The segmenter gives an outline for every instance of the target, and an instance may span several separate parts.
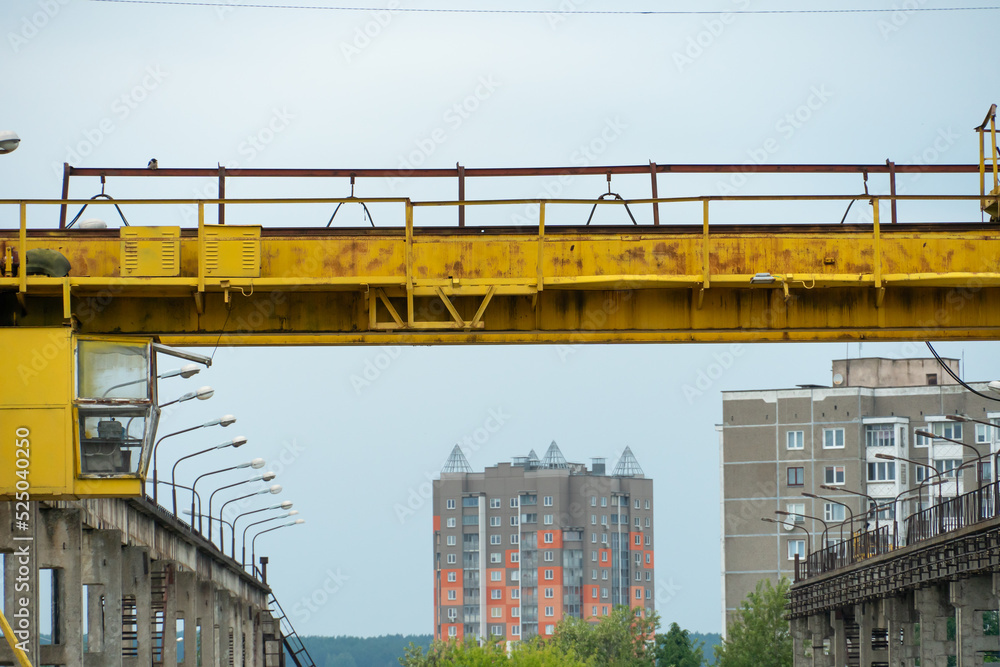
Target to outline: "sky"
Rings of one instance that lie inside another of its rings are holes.
[[[6,0],[0,6],[1,130],[17,131],[22,146],[0,160],[0,199],[59,197],[63,161],[82,167],[142,167],[154,156],[161,167],[309,167],[376,168],[540,166],[699,163],[973,163],[978,160],[977,126],[996,97],[995,64],[984,52],[1000,9],[933,11],[944,3],[747,0],[651,1],[547,0],[497,3],[448,0],[358,0],[345,12],[332,0],[268,1],[270,5],[310,5],[309,9],[247,7],[259,0],[204,6],[76,0]],[[256,551],[270,557],[269,581],[299,633],[329,635],[433,632],[430,483],[457,442],[476,471],[556,441],[569,460],[614,459],[628,445],[656,487],[657,607],[663,619],[703,633],[720,631],[719,463],[717,434],[722,391],[830,383],[832,358],[927,356],[920,344],[813,344],[287,348],[218,348],[212,368],[189,380],[162,380],[164,399],[208,383],[217,391],[209,401],[185,403],[163,415],[162,434],[232,412],[239,422],[166,441],[160,455],[167,461],[242,433],[249,444],[177,468],[187,482],[210,466],[263,456],[306,524],[261,536]],[[695,176],[660,177],[660,196],[772,192],[857,193],[859,177],[772,177],[751,173],[745,181]],[[598,196],[607,188],[602,176],[470,183],[467,197]],[[213,197],[212,180],[110,179],[106,187],[113,197]],[[729,221],[838,221],[843,204],[719,208]],[[231,180],[228,196],[346,196],[347,181],[254,182]],[[227,211],[227,222],[277,226],[326,224],[330,206]],[[1000,379],[997,342],[940,343],[941,354],[963,359],[966,380]],[[454,182],[366,180],[357,183],[359,196],[454,197]],[[902,204],[901,220],[979,220],[975,205]],[[976,176],[938,178],[900,177],[901,193],[976,192]],[[190,206],[154,212],[124,208],[132,224],[193,224]],[[624,197],[649,196],[647,177],[615,180]],[[747,13],[805,7],[811,10],[864,8],[890,11],[846,13]],[[31,227],[56,227],[55,209],[31,208]],[[407,12],[426,9],[540,9],[550,13]],[[86,198],[101,191],[96,179],[74,179],[71,195]],[[16,226],[16,206],[0,204],[0,228]],[[584,14],[612,10],[703,12],[682,14]],[[379,224],[397,224],[392,210],[372,207]],[[364,224],[359,210],[344,210],[343,225]],[[667,220],[686,221],[689,209],[662,211]],[[886,192],[886,179],[872,175],[871,192]],[[848,219],[863,220],[866,212],[859,203]]]

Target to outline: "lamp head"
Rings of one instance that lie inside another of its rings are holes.
[[[276,472],[275,474],[273,471],[269,471],[261,475],[261,479],[266,482],[273,480],[276,476]]]
[[[259,469],[265,466],[265,462],[263,458],[255,458],[250,462],[250,466],[254,469]]]
[[[290,509],[293,505],[292,501],[287,500],[280,503],[279,507],[284,510],[286,510]]]
[[[19,146],[20,140],[19,136],[12,131],[0,131],[0,154],[4,154],[12,152]]]
[[[237,448],[242,446],[247,443],[247,438],[244,436],[238,436],[234,438],[221,444],[216,447],[218,449],[229,447]]]
[[[817,495],[807,492],[802,492],[801,494],[802,496],[815,499],[819,497]]]
[[[282,487],[280,484],[276,484],[269,487],[268,491],[272,494],[276,495],[281,493],[282,491]]]
[[[183,378],[189,378],[199,373],[201,369],[197,364],[189,364],[184,366],[179,370],[178,375]]]
[[[200,400],[206,400],[210,398],[214,395],[214,389],[209,386],[203,386],[194,393],[194,397]]]
[[[925,430],[918,429],[914,431],[915,435],[927,438],[934,439],[938,437],[934,434],[929,432]]]
[[[992,391],[1000,393],[1000,380],[996,380],[988,383],[988,388]]]
[[[880,453],[875,453],[875,458],[886,460],[896,460],[897,457],[883,453],[879,452]]]
[[[946,418],[952,421],[967,422],[968,418],[963,415],[952,414],[954,415],[946,415]]]
[[[779,510],[777,510],[773,513],[780,515],[787,516],[791,516],[791,514],[785,511]]]
[[[218,420],[219,426],[226,427],[236,422],[236,416],[229,414],[224,416]]]
[[[288,517],[297,515],[300,513],[296,510],[291,510],[284,516]]]
[[[293,525],[297,525],[304,524],[306,520],[302,519],[298,519],[293,522]]]

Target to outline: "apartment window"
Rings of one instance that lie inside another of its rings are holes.
[[[831,428],[829,429],[823,429],[823,445],[824,449],[844,448],[844,428]]]
[[[490,526],[493,527],[499,527],[501,524],[501,517],[497,516],[491,516],[490,519]]]
[[[544,597],[550,599],[554,598],[554,592],[553,588],[545,588],[544,591]]]
[[[601,592],[601,598],[604,599],[608,599],[608,588],[604,587],[602,587]],[[605,616],[606,614],[607,606],[606,608],[605,606]]]
[[[455,546],[456,544],[456,536],[452,535],[448,535],[450,536],[447,536],[447,545],[450,546]]]
[[[455,564],[457,559],[456,554],[448,554],[447,557],[447,561],[445,561],[449,564]]]
[[[520,588],[513,588],[510,592],[510,596],[513,601],[520,598]],[[518,609],[514,609],[512,615],[517,616],[519,615]]]
[[[551,496],[544,496],[543,499],[543,506],[552,506],[553,504],[553,497]]]
[[[596,568],[591,570],[592,574],[591,579],[593,580],[597,580],[597,572]]]
[[[491,599],[497,600],[502,599],[502,591],[499,589],[493,589],[495,590],[491,590]]]
[[[503,557],[502,553],[490,553],[490,563],[502,563]]]
[[[642,554],[640,553],[636,553],[634,558],[636,566],[637,565],[642,565]]]
[[[510,536],[510,543],[511,545],[515,545],[519,544],[519,535],[515,533]]]
[[[932,422],[929,430],[935,435],[941,437],[957,440],[961,440],[963,434],[962,423],[949,421],[940,421],[936,422]]]
[[[490,501],[490,508],[493,509],[499,509],[501,506],[501,500],[498,498],[491,498]]]
[[[867,467],[868,472],[867,481],[872,482],[876,482],[895,481],[896,477],[895,461],[879,461],[877,462],[868,462]]]
[[[869,514],[874,513],[877,507],[883,507],[877,512],[879,520],[892,520],[894,516],[895,505],[892,498],[886,498],[882,499],[878,498],[874,498],[876,503],[868,502]]]
[[[547,580],[553,580],[554,578],[552,569],[545,569],[544,572],[544,579]]]
[[[639,517],[635,517],[634,522],[634,526],[637,528],[641,528],[641,520]]]
[[[597,497],[595,496],[591,496],[591,504],[590,502],[591,507],[596,507],[597,505]]]
[[[456,582],[457,578],[456,573],[454,572],[449,572],[447,575],[447,581],[450,582]]]
[[[510,555],[510,559],[512,563],[519,563],[519,553],[517,552],[512,552]]]
[[[592,543],[595,544],[597,543],[597,533],[592,533]]]
[[[520,626],[518,625],[511,625],[511,630],[510,635],[513,636],[520,636]],[[513,611],[517,611],[516,609]]]
[[[845,506],[834,503],[824,503],[824,520],[829,521],[844,521],[845,517]]]
[[[449,590],[447,596],[448,601],[453,601],[457,599],[457,594],[455,590]]]
[[[804,449],[804,431],[788,431],[786,434],[786,448],[789,450],[799,450]]]
[[[826,485],[843,485],[845,482],[845,466],[826,466],[824,470],[824,477]]]
[[[804,467],[787,467],[787,486],[802,486],[804,483]]]
[[[463,498],[463,507],[479,507],[479,496],[471,496]]]
[[[544,609],[544,614],[546,617],[550,617],[554,616],[554,607],[550,606],[546,606]]]
[[[635,580],[637,581],[641,581],[642,579],[642,574],[641,572],[637,570],[635,573]]]
[[[456,526],[456,518],[452,517],[447,519],[446,523],[446,527],[451,528],[457,527]]]
[[[550,562],[554,561],[554,555],[552,551],[545,551],[544,554],[544,561],[546,562]]]
[[[647,570],[645,574],[645,579],[647,582],[651,581],[652,577],[651,576],[651,572]]]
[[[865,429],[866,447],[895,447],[895,430],[893,424],[868,424]]]
[[[647,546],[651,546],[651,537],[647,534],[644,538],[644,545]]]
[[[543,516],[543,524],[546,525],[552,525],[553,523],[553,515],[549,514],[547,514]]]
[[[598,558],[597,554],[599,553],[595,550],[593,550],[592,553],[592,562],[597,562]]]
[[[787,547],[789,560],[794,560],[797,554],[801,560],[805,557],[805,540],[794,539],[796,540],[788,540]]]
[[[602,533],[601,542],[603,544],[608,544],[608,534],[606,533]]]
[[[651,526],[651,521],[649,517],[644,518],[644,527],[646,528],[650,528]]]
[[[491,636],[499,637],[503,636],[503,632],[504,626],[502,625],[491,625],[490,630]]]
[[[550,532],[547,532],[543,533],[543,543],[548,544],[554,543],[553,542],[553,534]]]
[[[644,590],[646,594],[646,599],[648,600],[652,599],[652,589],[648,588]],[[648,614],[648,609],[647,612]]]
[[[640,600],[642,599],[642,590],[637,588],[635,591],[635,599]]]
[[[494,571],[490,573],[491,577],[491,581],[502,581],[503,579],[503,572],[499,571]]]
[[[649,510],[650,508],[650,500],[646,499],[644,503],[644,506],[645,510]]]
[[[463,516],[463,525],[466,526],[478,525],[479,523],[478,519],[479,519],[478,515],[474,514],[467,514]]]
[[[635,499],[634,502],[634,508],[635,510],[639,510],[640,508],[640,501],[639,499]]]
[[[545,627],[545,634],[548,635],[553,635],[554,633],[554,625],[548,623]]]
[[[607,569],[603,569],[602,572],[602,580],[608,580],[608,574],[609,574]]]
[[[449,509],[456,509],[456,503],[455,499],[447,499],[446,504],[446,508]]]
[[[607,507],[607,497],[601,497],[601,507]]]
[[[608,559],[608,552],[606,551],[602,551],[601,554],[601,561],[605,563]]]
[[[944,478],[953,478],[955,474],[954,470],[962,465],[962,460],[958,459],[938,459],[934,461],[935,469],[942,472],[941,477]]]
[[[597,606],[595,605],[596,606],[592,606],[592,610],[591,615],[593,616],[597,616]],[[596,590],[595,593],[594,597],[596,597]]]
[[[786,506],[786,511],[790,516],[785,519],[794,523],[804,523],[804,513],[805,503],[788,503]]]
[[[457,617],[457,610],[455,609],[449,609],[448,612],[447,616],[449,620],[454,621]]]
[[[514,497],[510,499],[509,507],[513,508],[517,508],[518,506],[518,498]]]
[[[510,517],[510,525],[513,526],[518,526],[519,524],[519,517],[515,515]]]
[[[510,573],[510,580],[513,582],[518,582],[520,579],[520,572],[516,570]]]
[[[449,637],[456,637],[457,635],[457,628],[454,626],[450,626],[448,629],[448,633]]]
[[[915,478],[917,483],[920,483],[926,480],[929,476],[933,474],[930,469],[926,466],[914,466],[915,470]]]
[[[591,516],[591,525],[596,525],[597,523],[597,515],[593,514]]]
[[[606,515],[601,515],[601,525],[606,526],[608,525],[608,516]]]
[[[634,544],[637,546],[641,546],[641,542],[642,536],[640,535],[635,535],[634,538]]]
[[[651,564],[651,554],[647,553],[645,555],[645,563],[647,564]]]

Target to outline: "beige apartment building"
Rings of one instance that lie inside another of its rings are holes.
[[[795,558],[850,536],[850,531],[879,522],[899,531],[906,517],[940,495],[951,496],[992,480],[993,457],[975,458],[997,452],[1000,430],[984,424],[947,419],[954,414],[1000,425],[1000,403],[976,395],[954,381],[934,359],[899,359],[864,358],[833,361],[832,386],[801,385],[793,389],[723,391],[723,423],[718,426],[721,468],[722,627],[761,578],[791,577]],[[991,394],[986,382],[968,383],[982,394]],[[958,374],[959,361],[946,358],[947,365]],[[886,507],[878,513],[869,510],[873,502]],[[934,439],[915,435],[921,430],[934,434]],[[882,459],[875,454],[891,455],[899,460]],[[950,472],[970,462],[969,469]]]

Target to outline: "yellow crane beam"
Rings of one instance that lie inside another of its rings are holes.
[[[634,203],[704,202],[701,223],[683,226],[559,227],[544,225],[547,205],[594,205],[592,200],[536,200],[417,202],[401,199],[365,201],[401,204],[404,214],[401,226],[370,229],[269,228],[205,224],[205,208],[221,201],[197,200],[199,228],[127,227],[117,230],[27,228],[27,206],[84,203],[62,200],[0,203],[20,206],[21,229],[0,231],[0,326],[45,326],[71,322],[80,334],[152,334],[169,345],[293,345],[794,341],[997,339],[1000,335],[1000,234],[995,223],[879,224],[879,198],[872,199],[873,224],[724,226],[709,224],[712,199],[765,201],[768,197],[653,199]],[[537,228],[414,227],[414,209],[424,206],[489,206],[528,202],[540,206]],[[28,276],[22,259],[29,250],[56,249],[70,261],[69,277]],[[360,201],[355,199],[291,200],[228,200],[228,205]],[[175,200],[131,200],[121,205],[177,205]],[[851,199],[795,196],[775,200]],[[978,196],[940,198],[979,201]]]

